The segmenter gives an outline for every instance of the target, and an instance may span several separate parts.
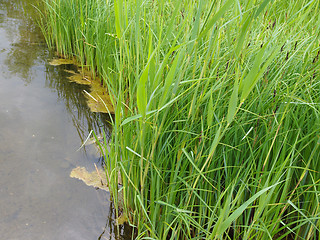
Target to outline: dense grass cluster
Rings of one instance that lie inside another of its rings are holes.
[[[42,25],[48,45],[65,57],[75,57],[104,80],[107,90],[112,97],[115,108],[112,137],[105,144],[106,170],[114,200],[118,203],[118,192],[124,199],[123,212],[136,229],[138,239],[319,239],[320,175],[320,118],[320,66],[319,62],[320,42],[320,8],[318,0],[215,0],[183,0],[47,0]],[[122,187],[118,188],[118,172],[122,178]]]

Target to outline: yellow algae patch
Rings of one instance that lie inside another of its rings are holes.
[[[94,92],[90,92],[90,93],[87,97],[87,104],[92,112],[96,112],[109,113],[114,114],[114,109],[111,100],[110,96],[106,94],[102,95],[100,95]]]
[[[114,113],[114,109],[110,96],[106,93],[106,88],[101,86],[99,82],[100,81],[93,81],[91,85],[91,92],[89,93],[85,92],[86,94],[87,99],[87,103],[89,107],[92,112],[98,112],[109,113],[109,111],[112,115]]]
[[[111,98],[107,93],[106,88],[100,85],[101,80],[97,77],[96,77],[92,71],[85,67],[84,66],[78,68],[79,73],[72,70],[63,70],[68,73],[72,75],[66,78],[70,80],[70,81],[85,85],[90,85],[90,92],[85,91],[87,99],[87,104],[92,112],[96,112],[109,113],[114,114],[114,109]],[[58,59],[54,59],[48,64],[55,66],[66,64],[76,64],[75,60],[60,58]]]
[[[128,218],[123,214],[116,219],[116,224],[119,225],[123,225],[124,223],[128,223]]]
[[[101,169],[99,169],[95,171],[89,172],[83,167],[79,167],[75,168],[71,171],[70,176],[71,178],[75,178],[83,181],[86,185],[105,190],[105,191],[109,191],[109,189],[107,186],[107,182],[106,173]]]
[[[78,74],[73,70],[69,70],[65,69],[64,71],[70,74]]]
[[[90,78],[89,78],[85,76],[83,76],[80,74],[75,73],[75,74],[69,77],[67,77],[70,81],[75,82],[79,84],[86,85],[90,85],[91,83],[91,82]]]
[[[72,76],[67,77],[71,82],[75,82],[79,84],[86,85],[90,85],[92,82],[92,77],[91,79],[90,75],[84,75],[84,74],[81,70],[80,74],[79,72],[76,72],[72,70],[63,70],[66,72],[70,74],[72,74]]]
[[[60,59],[54,59],[49,62],[50,65],[55,66],[63,65],[68,64],[74,64],[74,61],[70,59],[58,58]]]
[[[79,72],[84,76],[91,77],[89,78],[94,78],[94,76],[92,72],[86,68],[85,67],[81,67],[80,69],[79,67]]]

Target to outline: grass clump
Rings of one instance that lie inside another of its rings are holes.
[[[60,56],[75,57],[103,79],[114,106],[113,131],[112,137],[101,146],[105,152],[107,175],[115,203],[118,203],[118,194],[123,197],[123,205],[119,212],[127,217],[131,225],[136,227],[137,239],[319,239],[319,156],[319,106],[320,102],[319,91],[319,34],[320,30],[319,1],[255,1],[217,0],[187,1],[73,0],[48,0],[43,15],[47,23],[42,25],[48,45],[55,48]],[[118,186],[118,174],[122,177],[122,186]]]

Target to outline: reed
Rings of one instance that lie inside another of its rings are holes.
[[[136,229],[137,239],[319,239],[319,231],[319,156],[319,105],[320,101],[319,90],[319,35],[320,31],[319,0],[258,1],[220,0],[215,1],[115,0],[46,0],[46,10],[42,13],[46,22],[42,26],[48,45],[56,49],[59,54],[68,57],[75,57],[103,79],[108,92],[114,101],[115,113],[112,119],[113,131],[111,138],[100,146],[105,153],[106,172],[114,201],[118,203],[118,195],[123,196],[123,204],[117,214],[124,214]],[[122,179],[122,186],[118,186],[118,173]]]

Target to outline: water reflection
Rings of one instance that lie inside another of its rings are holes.
[[[1,7],[5,12],[6,20],[2,19],[3,26],[10,25],[10,27],[6,28],[6,32],[11,42],[11,47],[5,62],[10,72],[20,75],[28,84],[31,80],[32,75],[30,72],[36,61],[44,59],[39,58],[44,51],[43,50],[45,43],[44,39],[32,18],[37,12],[35,8],[30,3],[37,5],[37,1],[25,1],[19,0],[17,1],[1,1]]]
[[[103,114],[92,114],[89,110],[83,96],[83,90],[89,90],[84,86],[69,82],[66,78],[68,74],[64,70],[76,67],[70,65],[58,66],[51,66],[46,62],[53,57],[47,52],[46,48],[45,41],[39,29],[32,16],[38,13],[32,5],[33,4],[37,5],[37,1],[15,0],[17,1],[4,1],[2,4],[5,8],[7,19],[5,24],[11,25],[6,29],[10,39],[14,39],[10,45],[10,49],[4,62],[7,66],[10,72],[18,75],[28,84],[32,81],[34,68],[36,66],[42,67],[45,66],[46,76],[46,87],[50,88],[57,92],[59,99],[64,102],[67,109],[78,132],[82,143],[86,138],[88,133],[92,129],[99,134],[101,134],[101,126],[104,126],[106,134],[109,134],[109,119],[107,115]],[[22,19],[16,18],[19,16],[23,17]]]
[[[114,211],[112,205],[108,200],[110,196],[103,191],[88,187],[78,180],[69,178],[70,171],[77,166],[85,166],[89,171],[93,170],[93,162],[102,163],[100,156],[92,145],[80,151],[76,151],[92,128],[97,132],[104,130],[109,134],[108,119],[106,114],[92,114],[86,105],[82,90],[86,87],[67,81],[65,68],[74,68],[70,65],[54,67],[47,64],[47,60],[52,57],[45,48],[43,39],[38,29],[31,19],[34,12],[29,4],[37,1],[15,0],[1,0],[0,5],[0,78],[0,145],[0,233],[1,239],[79,239],[130,239],[130,231],[125,227],[121,227],[121,236],[117,236],[114,221]]]
[[[71,75],[64,70],[77,70],[77,67],[73,65],[68,65],[52,66],[47,63],[46,66],[46,87],[50,88],[57,92],[58,97],[60,101],[63,101],[70,116],[72,116],[72,120],[77,129],[80,138],[82,142],[85,140],[90,130],[94,130],[98,134],[102,135],[102,127],[108,138],[110,132],[111,126],[109,117],[107,114],[99,113],[92,113],[87,105],[86,100],[84,96],[84,90],[89,91],[89,87],[86,85],[81,85],[70,81],[66,78]]]

